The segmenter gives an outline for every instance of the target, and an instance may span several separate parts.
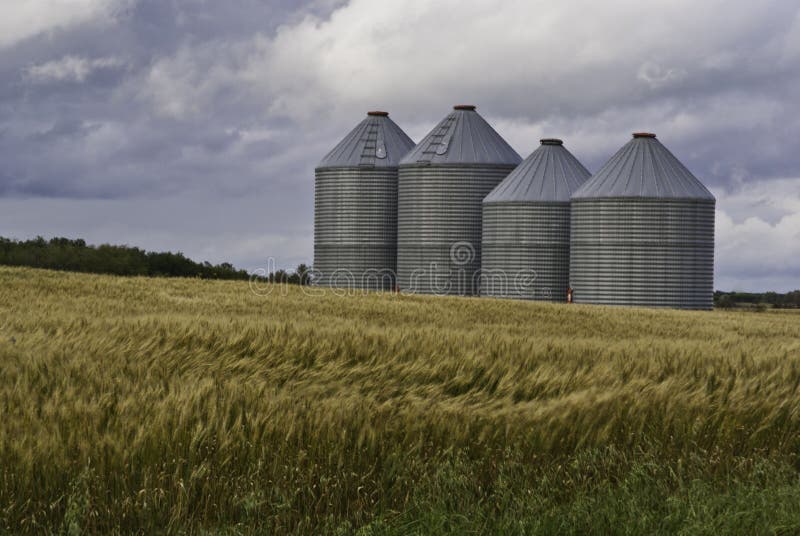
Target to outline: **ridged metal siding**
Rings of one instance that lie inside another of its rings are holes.
[[[560,139],[541,139],[541,146],[530,155],[486,197],[483,204],[482,266],[481,295],[490,297],[565,302],[569,283],[570,197],[591,176],[587,169],[565,148]]]
[[[515,202],[546,202],[569,203],[574,192],[583,186],[591,175],[587,169],[564,147],[562,140],[551,138],[541,139],[541,145],[534,151],[505,179],[484,199],[484,203]]]
[[[412,167],[402,166],[400,170],[398,198],[398,282],[402,290],[415,293],[445,295],[477,295],[479,283],[477,279],[481,265],[482,200],[512,170],[513,166],[500,167],[496,166],[424,166]]]
[[[322,159],[318,165],[317,169],[367,166],[376,167],[397,168],[400,159],[404,156],[414,147],[414,143],[403,131],[400,127],[389,118],[387,112],[374,111],[367,113],[367,117],[363,120]]]
[[[571,199],[603,198],[695,199],[714,200],[714,196],[674,155],[650,133],[638,133],[625,145],[573,195]]]
[[[482,264],[482,274],[480,294],[487,297],[565,302],[569,276],[570,226],[570,203],[534,202],[484,203],[483,210]]]
[[[570,280],[576,303],[584,303],[692,309],[712,309],[713,296],[715,199],[654,137],[639,135],[616,155],[572,198]]]
[[[474,106],[457,106],[400,162],[398,194],[398,243],[397,272],[399,287],[406,292],[443,295],[477,295],[481,262],[482,200],[520,163],[521,158],[475,110]]]
[[[326,156],[315,171],[315,208],[314,281],[316,285],[355,289],[378,290],[393,290],[396,284],[397,212],[397,164],[402,156],[413,147],[413,142],[382,112],[372,112]]]
[[[664,307],[688,309],[712,309],[713,300],[714,236],[715,203],[710,201],[610,199],[574,201],[572,205],[571,266],[570,279],[576,303]]]
[[[518,153],[475,111],[475,107],[470,105],[459,105],[438,124],[426,137],[401,159],[400,165],[416,165],[420,164],[441,165],[518,165],[522,160]]]
[[[316,171],[314,271],[318,274],[315,283],[322,286],[375,290],[393,290],[395,283],[397,232],[397,169],[344,168],[320,170]]]

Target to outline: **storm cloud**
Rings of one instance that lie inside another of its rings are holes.
[[[293,1],[233,0],[25,0],[0,7],[0,222],[0,235],[18,237],[62,235],[157,249],[180,250],[199,260],[228,261],[250,270],[264,265],[271,256],[283,267],[313,260],[313,168],[318,161],[370,108],[385,109],[417,141],[457,102],[473,103],[522,156],[530,153],[544,136],[558,136],[593,172],[637,130],[653,131],[718,196],[716,288],[751,290],[800,288],[800,99],[800,8],[785,0],[751,3],[668,1],[473,2]]]

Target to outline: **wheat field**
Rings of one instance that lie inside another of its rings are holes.
[[[281,286],[253,289],[245,282],[107,277],[0,267],[0,531],[7,533],[83,534],[134,533],[307,534],[800,533],[800,313],[689,312],[376,294],[341,296],[334,292]]]

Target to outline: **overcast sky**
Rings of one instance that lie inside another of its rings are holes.
[[[651,131],[717,195],[716,288],[730,290],[790,290],[800,286],[800,7],[794,0],[749,2],[678,0],[535,1],[321,0],[304,3],[290,0],[18,0],[0,3],[0,236],[27,238],[39,235],[81,237],[93,243],[122,243],[154,250],[180,250],[196,260],[229,261],[248,270],[266,265],[268,256],[287,268],[313,259],[313,167],[371,109],[384,109],[417,142],[457,103],[471,103],[523,157],[537,147],[539,137],[556,136],[593,172],[637,131]]]

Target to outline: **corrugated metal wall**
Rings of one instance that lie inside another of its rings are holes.
[[[567,287],[572,286],[576,303],[711,309],[713,301],[715,197],[652,134],[639,133],[572,196],[571,205],[561,200],[589,173],[554,139],[542,140],[543,146],[510,176],[521,158],[469,105],[458,106],[417,146],[382,112],[371,112],[316,168],[315,211],[315,284],[373,290],[401,289],[408,292],[448,295],[477,295],[538,300],[566,301]]]
[[[413,146],[413,141],[382,111],[372,111],[324,157],[315,171],[315,225],[313,282],[318,285],[354,289],[379,290],[393,290],[396,284],[397,196],[398,162]]]
[[[481,264],[482,201],[516,166],[443,165],[400,165],[398,200],[398,215],[400,223],[398,230],[398,283],[402,290],[415,293],[449,295],[476,295],[478,291],[478,276]]]
[[[314,269],[319,275],[315,281],[317,285],[370,290],[392,290],[395,285],[397,234],[397,168],[341,168],[337,169],[320,169],[316,170]]]
[[[481,295],[489,297],[565,302],[569,278],[570,222],[570,203],[534,202],[516,202],[484,203],[483,210],[482,261]]]
[[[404,292],[446,295],[478,295],[481,261],[481,242],[482,200],[520,163],[521,158],[507,143],[476,111],[474,105],[456,105],[417,146],[400,161],[398,195],[398,284]]]
[[[563,146],[562,140],[554,138],[540,139],[541,145],[534,151],[496,188],[483,201],[483,227],[481,295],[491,297],[566,302],[569,277],[570,198],[572,194],[586,182],[591,173]]]
[[[711,309],[713,304],[715,202],[711,200],[627,199],[589,199],[573,199],[571,219],[570,281],[574,291],[574,302],[581,303],[679,308],[686,309]]]

